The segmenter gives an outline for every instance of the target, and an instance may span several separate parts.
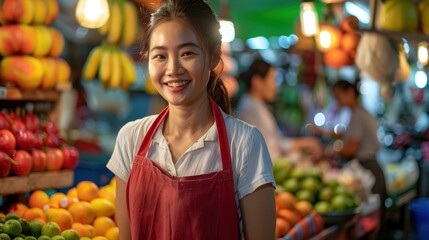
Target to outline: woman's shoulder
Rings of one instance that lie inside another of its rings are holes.
[[[127,122],[124,126],[123,125],[119,132],[120,135],[134,133],[139,133],[143,132],[143,133],[147,131],[155,119],[158,115],[151,115],[138,119]]]

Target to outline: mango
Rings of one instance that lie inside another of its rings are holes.
[[[2,59],[0,65],[0,76],[3,81],[15,83],[17,85],[21,88],[27,90],[33,89],[37,89],[40,85],[42,80],[43,73],[43,69],[42,65],[39,60],[34,57],[30,56],[10,56]]]

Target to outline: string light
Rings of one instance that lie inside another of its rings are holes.
[[[109,8],[107,0],[79,0],[76,7],[75,15],[77,20],[80,25],[86,28],[92,28],[90,29],[98,28],[102,27],[107,21],[109,17]]]

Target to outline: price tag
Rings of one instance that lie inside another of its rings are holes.
[[[6,99],[7,97],[7,88],[5,87],[0,87],[0,99]]]

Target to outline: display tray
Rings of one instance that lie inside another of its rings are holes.
[[[345,223],[349,221],[354,217],[361,213],[361,207],[356,207],[358,208],[344,210],[342,211],[332,211],[326,214],[322,214],[320,215],[322,218],[324,222],[325,226],[328,226],[336,224]]]
[[[53,171],[37,172],[31,173],[26,176],[15,176],[0,178],[0,195],[4,195],[17,194],[29,192],[38,189],[53,189],[67,187],[71,186],[73,184],[74,174],[72,170],[64,170],[60,171]]]

